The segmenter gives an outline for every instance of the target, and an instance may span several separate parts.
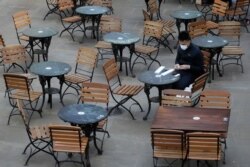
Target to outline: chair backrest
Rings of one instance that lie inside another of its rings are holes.
[[[173,158],[184,159],[185,157],[184,149],[185,145],[184,132],[182,131],[173,130],[159,129],[151,129],[151,139],[154,157],[169,158]]]
[[[191,38],[194,38],[198,36],[207,35],[208,32],[206,24],[206,21],[202,20],[194,22],[192,22],[188,24],[188,31]]]
[[[150,21],[151,19],[150,13],[149,13],[143,9],[142,10],[144,18],[144,21]]]
[[[218,17],[224,17],[226,16],[226,12],[229,6],[229,5],[228,3],[221,0],[214,0],[214,3],[212,7],[212,14]]]
[[[241,23],[236,21],[223,21],[218,23],[219,27],[218,30],[219,28],[218,34],[225,39],[227,39],[229,41],[229,45],[239,46],[240,44],[240,39],[241,27]]]
[[[18,66],[22,69],[23,72],[25,72],[27,66],[26,62],[27,56],[25,47],[22,45],[9,45],[1,49],[2,52],[3,62],[4,65],[10,65],[10,67],[6,70],[8,71],[12,66],[14,64]],[[25,64],[25,70],[21,65],[22,63]]]
[[[204,71],[207,72],[209,71],[209,69],[211,61],[211,56],[210,52],[202,50],[201,50],[203,57],[203,61]]]
[[[201,92],[204,88],[205,88],[207,79],[209,74],[207,71],[206,73],[202,74],[202,75],[195,79],[194,84],[193,82],[191,92],[193,95],[191,96],[194,96],[194,94],[199,92],[199,96]]]
[[[103,15],[101,18],[99,26],[100,33],[104,33],[113,32],[121,32],[122,30],[122,22],[120,18],[112,16],[113,15]]]
[[[199,105],[202,108],[208,108],[225,109],[230,109],[231,102],[230,101],[230,92],[229,92],[225,90],[206,90],[206,89],[201,93]]]
[[[80,99],[83,103],[87,102],[94,103],[102,103],[106,104],[106,105],[108,109],[109,97],[109,86],[105,84],[100,83],[88,82],[84,82],[82,85],[81,93],[80,95]]]
[[[187,159],[204,160],[220,160],[221,158],[221,149],[220,138],[220,134],[216,133],[195,132],[194,132],[192,133],[188,133],[186,134],[187,138]]]
[[[121,85],[120,79],[119,76],[119,71],[117,65],[117,64],[114,58],[112,59],[110,59],[103,64],[103,70],[108,83],[110,88],[110,92],[111,91],[117,87]]]
[[[58,4],[59,14],[62,22],[63,20],[61,19],[65,18],[70,17],[74,15],[75,11],[76,4],[75,4],[74,0],[58,0]]]
[[[148,11],[150,14],[152,18],[153,14],[157,13],[158,11],[158,7],[157,0],[149,0],[148,3]]]
[[[237,0],[235,5],[232,17],[236,16],[240,16],[239,20],[245,19],[247,17],[250,1],[248,0]]]
[[[93,76],[94,70],[96,66],[97,61],[98,51],[94,48],[86,47],[83,47],[79,48],[76,61],[75,72],[76,73],[82,74],[90,77],[90,81],[91,81]]]
[[[153,38],[157,40],[160,40],[162,36],[163,26],[164,26],[163,23],[154,21],[145,21],[144,24],[144,28],[143,41],[143,45],[145,42],[147,37],[148,38]],[[158,44],[157,46],[159,46],[159,41]]]
[[[81,152],[83,152],[82,148],[85,147],[81,145],[81,128],[76,126],[58,125],[52,125],[50,126],[49,127],[50,135],[52,143],[53,151],[60,152],[83,153]]]
[[[12,17],[13,19],[16,32],[19,43],[21,44],[20,37],[23,35],[22,32],[24,29],[31,27],[31,19],[27,10],[22,10],[24,11],[20,11],[12,15]]]
[[[5,45],[6,47],[5,42],[1,34],[0,35],[0,51],[1,49],[1,48],[5,47]]]

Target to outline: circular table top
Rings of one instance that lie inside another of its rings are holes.
[[[32,28],[25,29],[22,33],[25,35],[30,37],[41,38],[51,37],[57,34],[58,32],[58,31],[52,28],[48,27],[30,27]]]
[[[106,7],[98,6],[84,6],[76,8],[76,12],[80,14],[89,15],[98,15],[103,14],[109,11],[110,10]]]
[[[190,19],[194,19],[202,16],[202,13],[196,10],[176,10],[178,11],[174,11],[169,15],[172,16],[174,18],[178,19],[182,19],[186,20]]]
[[[120,45],[132,44],[138,42],[140,39],[141,38],[137,35],[133,33],[121,32],[112,32],[105,34],[103,37],[104,41],[109,42],[115,44],[122,44]]]
[[[180,75],[177,75],[177,77],[175,72],[175,74],[171,73],[164,76],[158,76],[161,74],[155,74],[155,71],[146,71],[138,75],[138,80],[144,83],[152,85],[165,85],[170,84],[176,82],[180,79]],[[164,72],[163,70],[162,74]]]
[[[80,125],[96,123],[102,120],[108,116],[108,113],[103,107],[91,104],[72,104],[74,105],[69,105],[62,108],[58,113],[58,117],[64,121],[67,122]]]
[[[228,41],[220,37],[216,36],[199,36],[192,39],[192,43],[197,46],[203,48],[209,48],[207,49],[211,48],[211,49],[215,48],[219,48],[223,47],[228,44]]]
[[[61,62],[48,61],[46,62],[35,63],[30,67],[30,71],[35,74],[42,76],[49,76],[53,77],[54,76],[58,76],[66,74],[71,71],[71,66],[69,64]]]

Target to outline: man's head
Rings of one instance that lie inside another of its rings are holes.
[[[186,50],[189,46],[191,42],[191,39],[188,32],[186,31],[181,31],[178,38],[180,46],[182,50]]]

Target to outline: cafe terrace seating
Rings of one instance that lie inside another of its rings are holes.
[[[135,119],[131,111],[131,106],[129,109],[123,105],[130,100],[131,100],[136,104],[138,105],[141,111],[143,111],[141,106],[140,103],[133,97],[135,96],[139,93],[140,93],[143,88],[143,86],[137,85],[122,85],[119,75],[119,71],[115,60],[114,58],[109,60],[103,65],[103,70],[107,80],[111,94],[112,97],[117,104],[109,111],[109,116],[113,110],[118,108],[120,106],[127,111],[128,111],[132,118],[133,119]],[[117,97],[115,96],[121,96],[118,98],[119,97]],[[121,99],[119,98],[121,97],[122,97]]]
[[[23,104],[24,102],[24,109],[29,113],[29,117],[27,121],[28,125],[34,112],[38,112],[41,118],[42,116],[42,109],[44,101],[44,97],[42,97],[42,92],[36,91],[32,89],[31,88],[30,83],[31,83],[29,78],[24,74],[17,74],[5,73],[3,75],[5,82],[7,94],[8,94],[9,102],[12,108],[11,112],[10,112],[7,124],[9,125],[10,119],[11,117],[15,115],[19,115],[20,114],[16,112],[17,107],[18,108],[17,104],[17,100],[20,100]],[[42,102],[38,102],[41,100],[38,100],[42,98]]]
[[[197,166],[199,166],[199,162],[200,160],[204,160],[208,163],[207,161],[212,161],[212,160],[216,162],[216,167],[218,167],[219,163],[219,161],[221,158],[222,151],[220,141],[220,134],[216,133],[198,132],[191,132],[193,133],[188,133],[186,134],[187,138],[186,137],[187,143],[187,151],[186,160],[197,160]]]
[[[191,87],[191,91],[180,90],[174,89],[167,89],[163,90],[162,101],[162,106],[194,106],[199,102],[201,91],[205,88],[206,82],[209,74],[207,71],[206,73],[195,79],[195,80]]]
[[[199,21],[189,23],[188,26],[188,31],[191,38],[194,38],[198,36],[207,35],[208,33],[206,23],[207,22],[203,20],[199,20]]]
[[[241,59],[244,54],[244,52],[241,46],[240,45],[240,39],[241,31],[240,22],[234,21],[224,21],[219,23],[219,31],[218,35],[222,37],[227,40],[228,40],[229,44],[230,45],[224,46],[222,49],[222,53],[219,62],[222,66],[222,70],[224,73],[224,67],[231,64],[239,65],[241,67],[241,71],[242,73],[244,72],[242,59]]]
[[[106,84],[91,82],[86,82],[82,84],[82,86],[79,101],[79,102],[86,103],[105,104],[107,112],[108,112],[109,96],[109,86]],[[102,150],[104,140],[106,133],[110,138],[110,135],[108,131],[107,132],[108,118],[105,119],[99,122],[98,123],[96,131],[98,132],[102,132],[103,134],[102,140],[101,149]]]
[[[5,47],[5,42],[2,35],[0,33],[0,64],[1,66],[3,61],[2,56],[2,48]]]
[[[52,144],[52,150],[54,154],[53,155],[55,159],[58,166],[60,166],[60,163],[67,162],[79,163],[80,164],[84,166],[85,166],[84,157],[83,157],[85,154],[86,163],[90,165],[89,162],[88,147],[88,138],[83,135],[82,135],[80,127],[65,125],[50,125],[49,128],[50,136]],[[68,158],[68,159],[63,160],[59,160],[58,157],[59,153],[67,153],[69,157]],[[80,156],[80,161],[74,160],[76,159],[71,157],[73,153],[78,153]]]
[[[46,0],[46,3],[49,10],[44,17],[43,21],[44,20],[47,18],[48,14],[49,15],[53,13],[60,15],[59,14],[58,8],[59,8],[58,4],[58,0]]]
[[[161,65],[157,58],[159,51],[160,43],[161,37],[162,39],[163,24],[158,22],[152,21],[145,21],[144,24],[144,30],[142,44],[140,45],[135,45],[135,55],[137,56],[134,60],[132,66],[132,68],[133,70],[135,63],[141,63],[136,61],[140,58],[143,59],[146,64],[146,59],[150,60],[151,61],[149,65],[148,66],[148,70],[154,61],[155,62],[158,63],[159,67]]]
[[[186,155],[186,151],[185,136],[183,131],[176,130],[156,129],[151,129],[151,138],[153,153],[153,159],[154,167],[158,167],[157,166],[158,159],[162,158],[167,159],[175,159],[171,162],[168,162],[167,160],[169,166],[173,166],[171,165],[177,160],[181,160],[182,162],[182,167],[184,164],[184,159]]]
[[[73,88],[79,96],[79,92],[81,88],[81,85],[83,82],[92,81],[93,76],[97,61],[97,55],[98,53],[96,49],[94,48],[86,47],[82,47],[80,48],[79,48],[76,59],[76,63],[74,73],[69,74],[65,75],[65,79],[64,83],[65,83],[67,87],[66,88],[62,94],[62,97],[67,94],[72,94],[71,92],[67,93],[67,91],[69,88]]]
[[[202,50],[201,50],[203,57],[203,61],[204,71],[206,72],[210,72],[210,68],[209,70],[211,61],[211,56],[210,52]],[[213,68],[212,71],[214,71],[214,66],[211,67]]]
[[[62,34],[66,31],[69,33],[73,41],[74,41],[74,37],[73,35],[74,31],[78,31],[77,30],[85,33],[85,30],[81,27],[82,21],[81,17],[77,15],[75,15],[75,10],[74,12],[75,6],[75,2],[74,4],[73,0],[58,0],[58,3],[60,15],[62,25],[64,28],[61,32],[59,36],[61,37]]]
[[[25,166],[28,165],[29,160],[35,155],[40,152],[43,152],[52,155],[52,154],[48,148],[49,146],[50,148],[50,137],[48,125],[43,125],[30,127],[29,124],[29,119],[27,113],[24,109],[25,106],[23,105],[22,101],[18,100],[16,101],[18,108],[18,109],[24,123],[25,127],[28,137],[29,140],[29,144],[27,144],[23,152],[23,154],[26,154],[26,151],[29,151],[29,155],[25,162]]]

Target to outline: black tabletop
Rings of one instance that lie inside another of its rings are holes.
[[[109,42],[115,44],[126,45],[135,43],[139,41],[140,39],[141,38],[137,35],[133,33],[123,32],[112,32],[105,34],[103,37],[104,41]]]
[[[57,34],[58,32],[58,31],[52,28],[48,27],[30,27],[32,28],[25,29],[23,32],[24,35],[31,37],[38,38],[42,38],[51,37]]]
[[[67,122],[80,125],[96,123],[102,120],[108,116],[108,113],[103,107],[91,104],[74,104],[62,108],[58,113],[58,117],[64,121]]]
[[[192,39],[192,43],[197,46],[203,48],[209,48],[207,49],[212,48],[212,49],[215,48],[219,48],[223,47],[228,44],[228,41],[218,36],[199,36]]]
[[[77,13],[87,15],[98,15],[103,14],[109,11],[110,10],[106,7],[98,6],[81,6],[83,7],[78,7],[76,10]]]
[[[138,80],[144,83],[152,85],[165,85],[170,84],[176,82],[180,79],[180,75],[178,75],[175,73],[171,73],[164,76],[163,76],[159,74],[155,74],[155,71],[146,71],[138,75]]]
[[[30,67],[30,71],[35,74],[41,76],[58,76],[66,74],[71,71],[71,66],[69,64],[61,62],[48,61],[46,62],[35,63]]]
[[[202,16],[202,13],[196,10],[176,10],[178,11],[174,11],[169,15],[172,16],[173,18],[186,20],[190,19],[194,19]]]

